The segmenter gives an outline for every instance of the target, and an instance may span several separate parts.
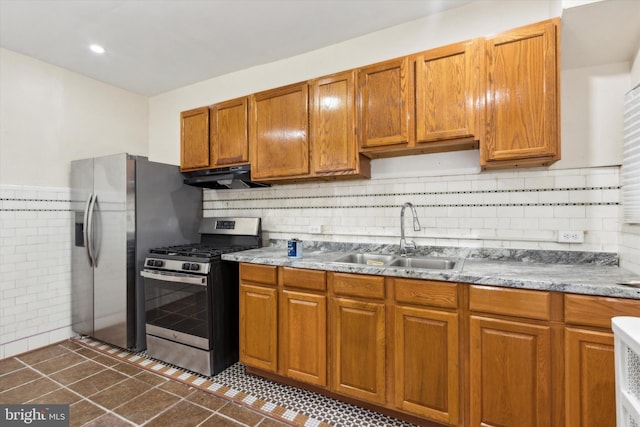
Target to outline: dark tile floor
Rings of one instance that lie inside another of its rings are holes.
[[[104,426],[112,427],[142,425],[151,427],[180,426],[224,427],[239,426],[277,427],[287,425],[241,405],[131,364],[123,362],[70,340],[0,361],[0,403],[66,404],[70,404],[70,426]]]
[[[64,342],[0,361],[0,403],[70,404],[71,426],[168,426],[175,427],[218,426],[273,427],[290,425],[305,427],[414,427],[412,424],[315,393],[248,374],[241,363],[236,363],[213,377],[204,376],[149,357],[145,352],[134,353],[87,337],[77,337]]]

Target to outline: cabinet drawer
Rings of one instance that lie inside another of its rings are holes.
[[[395,300],[398,302],[448,308],[458,308],[458,303],[457,284],[452,283],[402,279],[394,279],[395,287]]]
[[[378,299],[384,299],[385,295],[384,277],[378,276],[373,276],[339,273],[329,273],[329,282],[332,286],[333,293],[337,295],[351,296]]]
[[[276,286],[277,284],[277,267],[264,265],[241,263],[240,266],[240,280],[244,282],[250,282],[259,283]]]
[[[286,287],[298,288],[321,291],[326,291],[326,271],[291,268],[289,267],[283,267],[281,271],[283,284]]]
[[[607,330],[611,330],[611,318],[617,316],[632,316],[636,317],[640,316],[640,300],[576,295],[567,294],[565,297],[565,322],[569,324],[576,324],[606,328]]]
[[[551,292],[514,289],[474,285],[470,287],[470,310],[475,311],[543,320],[550,320],[551,316]]]

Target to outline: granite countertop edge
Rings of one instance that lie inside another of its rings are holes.
[[[378,275],[427,280],[434,280],[522,289],[554,291],[568,293],[623,298],[640,299],[640,287],[625,285],[620,283],[640,280],[640,276],[615,265],[595,263],[574,264],[512,261],[470,257],[468,252],[460,251],[454,257],[461,261],[461,267],[455,270],[429,270],[425,269],[341,263],[331,261],[349,250],[327,250],[323,248],[305,248],[302,258],[289,258],[286,250],[279,245],[230,253],[221,255],[223,260],[247,263],[330,271],[348,273]],[[373,253],[393,253],[380,248]]]

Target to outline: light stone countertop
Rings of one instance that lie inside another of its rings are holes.
[[[302,259],[288,258],[286,246],[277,244],[267,247],[221,255],[223,260],[257,264],[361,274],[365,274],[477,284],[524,289],[554,291],[580,294],[640,299],[640,286],[621,285],[622,282],[640,282],[640,276],[614,265],[602,265],[607,263],[590,262],[582,263],[565,263],[575,260],[576,255],[569,252],[550,257],[545,251],[539,251],[541,256],[533,255],[537,262],[529,262],[531,251],[516,261],[502,259],[494,254],[502,251],[497,249],[493,254],[484,253],[482,258],[470,250],[443,251],[444,256],[457,258],[462,261],[461,268],[454,270],[434,270],[331,262],[332,260],[347,252],[392,253],[392,247],[361,248],[363,247],[347,248],[304,247]]]

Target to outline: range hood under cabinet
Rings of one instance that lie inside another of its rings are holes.
[[[184,179],[184,183],[193,186],[212,189],[237,189],[250,188],[269,187],[270,185],[252,181],[251,178],[251,167],[248,163],[247,165],[234,166],[210,169],[199,170],[187,172],[182,172]]]

